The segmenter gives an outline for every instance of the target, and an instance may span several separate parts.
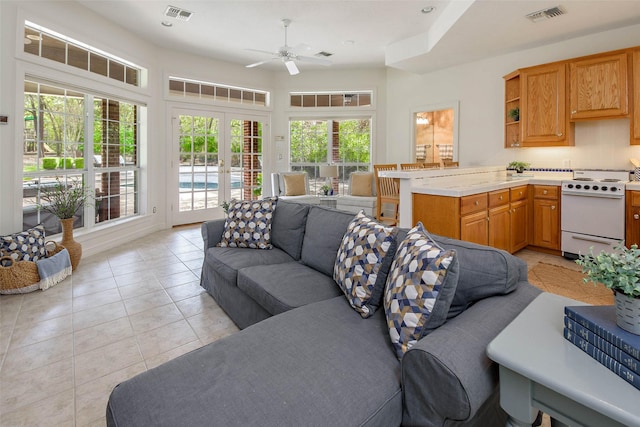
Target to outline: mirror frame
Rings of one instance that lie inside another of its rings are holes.
[[[424,105],[411,109],[411,116],[411,162],[415,162],[416,154],[416,119],[418,113],[436,111],[440,110],[453,109],[454,114],[453,127],[453,161],[459,161],[459,100],[453,100],[440,103]]]

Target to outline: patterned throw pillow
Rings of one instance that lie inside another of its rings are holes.
[[[396,244],[395,240],[396,228],[386,227],[366,216],[361,210],[350,223],[339,247],[334,268],[333,277],[343,291],[352,307],[364,318],[371,316],[380,304],[390,265],[395,253]]]
[[[271,249],[271,229],[273,214],[277,200],[275,197],[252,201],[242,201],[231,200],[221,241],[217,246],[226,247],[250,248],[259,249]]]
[[[455,250],[444,250],[435,243],[420,224],[411,229],[404,240],[399,245],[389,273],[384,300],[385,313],[392,343],[395,349],[398,359],[421,338],[444,323],[456,289],[458,280],[458,263]]]
[[[18,261],[37,261],[38,259],[46,257],[45,240],[45,230],[43,225],[39,225],[22,232],[0,237],[0,256],[9,256]]]

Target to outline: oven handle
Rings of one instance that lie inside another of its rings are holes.
[[[573,234],[571,237],[573,239],[591,242],[596,243],[600,243],[604,244],[611,245],[611,240],[609,239],[600,239],[596,237],[585,237],[578,235]]]
[[[577,192],[573,192],[569,190],[562,190],[560,195],[574,196],[587,197],[606,198],[615,199],[619,199],[624,197],[624,193],[595,193]]]

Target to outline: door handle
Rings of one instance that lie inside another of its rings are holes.
[[[640,219],[640,214],[637,214],[637,213],[633,215],[633,219],[636,220]]]

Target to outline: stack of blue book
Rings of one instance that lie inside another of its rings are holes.
[[[615,306],[565,306],[564,337],[589,355],[635,387],[640,389],[640,335],[632,334],[617,326],[616,319]]]

